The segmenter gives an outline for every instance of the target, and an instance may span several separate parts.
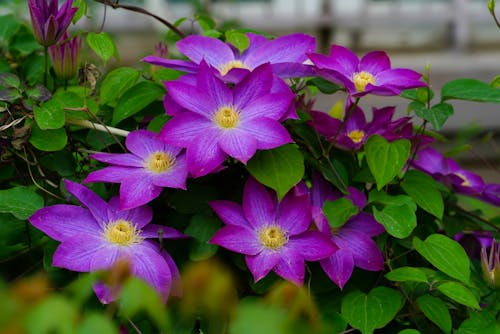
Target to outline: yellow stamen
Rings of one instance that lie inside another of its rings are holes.
[[[233,60],[224,64],[219,67],[219,71],[223,77],[224,76],[233,68],[237,68],[250,69],[244,63],[239,60]]]
[[[463,181],[462,180],[461,186],[463,186],[467,187],[471,186],[470,182],[469,181],[466,177],[466,176],[461,173],[453,173],[457,176],[460,177]]]
[[[134,224],[128,221],[122,219],[109,223],[104,229],[104,238],[111,243],[113,243],[122,246],[127,246],[141,242],[140,232]]]
[[[367,85],[368,84],[376,85],[375,84],[375,80],[374,76],[370,73],[365,71],[360,71],[362,72],[358,72],[353,75],[353,81],[358,92],[364,92]]]
[[[239,123],[239,114],[235,108],[231,106],[225,106],[220,108],[219,108],[215,114],[214,118],[214,122],[220,127],[226,129],[228,129],[236,127]]]
[[[159,151],[150,154],[146,160],[146,168],[150,171],[156,173],[161,173],[166,171],[172,168],[175,163],[175,157],[171,156],[170,154],[166,152]]]
[[[259,233],[259,240],[264,247],[274,250],[276,250],[280,248],[288,242],[288,238],[286,234],[280,227],[273,225],[262,228]]]
[[[356,144],[361,143],[365,135],[364,131],[360,130],[354,130],[350,132],[346,135]]]

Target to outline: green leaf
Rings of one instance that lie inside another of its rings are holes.
[[[414,110],[416,115],[421,118],[430,122],[433,126],[435,130],[439,130],[444,125],[447,120],[454,112],[453,106],[447,103],[440,103],[431,107],[430,109],[427,109],[423,103],[417,102],[412,102],[409,107]]]
[[[36,123],[38,124],[39,128],[43,130],[52,129],[58,129],[63,127],[65,123],[65,115],[64,108],[65,106],[61,100],[53,98],[45,102],[38,106],[35,106],[33,110]]]
[[[339,161],[335,159],[328,160],[323,158],[318,159],[320,169],[325,179],[330,182],[336,187],[343,193],[347,193],[347,189],[346,184],[348,184],[348,176],[347,171],[344,165]]]
[[[421,87],[419,88],[406,90],[401,93],[401,97],[420,102],[420,103],[424,104],[426,103],[434,97],[434,92],[427,87]]]
[[[216,23],[214,19],[207,15],[198,14],[194,16],[201,28],[202,28],[203,32],[208,32],[206,31],[212,30],[216,27]]]
[[[439,184],[429,175],[419,171],[413,170],[407,172],[401,185],[404,191],[424,210],[442,220],[444,209],[444,204],[443,199],[439,190]]]
[[[16,18],[12,15],[3,15],[5,16],[0,16],[0,44],[7,44],[11,37],[19,30],[20,26],[20,24]]]
[[[130,318],[133,317],[141,311],[145,311],[151,318],[155,322],[158,327],[165,330],[168,326],[169,322],[165,308],[165,306],[157,292],[149,285],[140,279],[131,276],[125,283],[122,288],[119,301],[120,308],[124,315]]]
[[[402,239],[408,237],[412,232],[417,225],[417,221],[415,211],[407,205],[391,205],[387,206],[381,211],[377,210],[377,208],[373,206],[373,213],[376,220],[383,225],[388,233],[394,237]]]
[[[417,211],[417,205],[412,199],[412,198],[406,195],[399,195],[393,196],[378,190],[374,189],[370,191],[368,201],[370,203],[375,202],[383,204],[389,206],[397,206],[406,205],[410,207],[413,211]]]
[[[54,333],[74,333],[73,328],[78,316],[74,305],[61,296],[55,295],[38,303],[29,312],[26,316],[25,324],[27,333],[37,334]]]
[[[456,334],[496,334],[500,333],[500,324],[496,321],[494,313],[486,310],[482,310],[481,312],[470,312],[470,318],[463,321],[458,330]]]
[[[97,33],[91,32],[87,36],[87,42],[91,49],[106,63],[116,52],[116,48],[114,43],[110,36],[104,32]]]
[[[436,297],[427,294],[422,296],[417,299],[417,303],[420,308],[426,317],[435,324],[442,330],[446,333],[451,333],[452,323],[450,314],[446,305],[442,300]]]
[[[402,267],[395,269],[385,275],[386,278],[392,281],[396,281],[401,282],[407,281],[422,282],[427,283],[428,281],[427,277],[424,271],[420,270],[419,268],[411,267]]]
[[[417,251],[428,261],[438,269],[450,276],[457,279],[465,284],[469,284],[470,270],[469,259],[464,249],[455,241],[441,234],[431,234],[425,241],[421,241],[417,236],[413,240],[413,244]]]
[[[14,35],[10,43],[10,48],[15,50],[25,56],[30,54],[35,51],[40,49],[40,45],[38,43],[35,39],[32,33],[26,27],[22,26],[19,32]]]
[[[250,42],[249,41],[248,37],[243,32],[234,30],[229,30],[225,32],[225,37],[227,42],[228,42],[238,49],[241,53],[248,48]]]
[[[6,101],[11,102],[16,100],[22,96],[17,88],[10,87],[10,88],[1,89],[0,92],[0,101]]]
[[[216,253],[219,246],[207,243],[210,239],[221,226],[220,222],[212,217],[200,215],[194,215],[191,219],[189,224],[184,233],[193,237],[191,241],[190,254],[190,260],[194,261],[198,261],[209,258]]]
[[[137,81],[139,77],[140,73],[138,70],[128,67],[120,67],[108,73],[104,79],[101,85],[100,96],[102,104],[108,104],[115,105],[118,99],[122,96],[125,91],[133,86]]]
[[[107,317],[103,314],[99,313],[94,313],[94,312],[86,315],[85,317],[78,327],[77,334],[92,334],[96,333],[105,334],[113,334],[118,333],[118,330],[112,321]]]
[[[404,298],[398,291],[384,287],[376,287],[367,295],[359,291],[352,292],[346,295],[342,300],[341,311],[342,315],[352,327],[358,329],[364,334],[373,333],[374,329],[382,328],[386,325],[393,319],[404,304]]]
[[[490,85],[495,88],[500,88],[500,75],[496,75],[491,82]]]
[[[321,78],[316,78],[310,79],[305,83],[309,86],[314,86],[318,88],[322,93],[327,94],[332,94],[342,89],[342,87],[329,81],[325,79]]]
[[[397,333],[400,334],[421,334],[421,332],[415,329],[407,329],[403,330]]]
[[[57,151],[63,149],[66,145],[68,139],[64,128],[57,129],[51,130],[43,130],[39,128],[36,124],[32,124],[32,129],[31,136],[29,140],[32,145],[38,149],[44,151]]]
[[[292,144],[287,144],[271,150],[258,151],[254,156],[247,164],[248,171],[261,183],[277,191],[278,199],[281,200],[288,191],[301,180],[304,174],[304,159],[302,154],[297,146]]]
[[[16,75],[12,73],[0,73],[0,86],[8,88],[12,87],[15,88],[19,88],[21,83],[19,77]]]
[[[112,124],[113,126],[117,124],[121,121],[137,113],[156,100],[165,94],[165,89],[160,85],[147,81],[143,81],[125,91],[119,100],[113,114]]]
[[[28,219],[34,212],[43,207],[44,203],[43,198],[30,188],[18,186],[10,189],[0,190],[0,212],[13,214],[17,218],[21,220]]]
[[[353,204],[352,201],[347,198],[341,198],[334,201],[327,200],[323,206],[322,210],[326,217],[331,228],[336,228],[340,227],[346,223],[349,218],[358,213],[359,210],[358,207]]]
[[[439,291],[451,299],[461,304],[474,309],[479,310],[480,308],[477,300],[473,293],[468,288],[461,284],[457,282],[445,282],[437,286],[437,290]]]
[[[285,327],[287,319],[287,314],[284,309],[274,307],[260,303],[254,300],[243,300],[239,305],[234,319],[230,323],[229,333],[248,334],[262,333],[285,334],[289,333]]]
[[[500,103],[500,89],[495,88],[484,82],[474,79],[464,78],[466,79],[457,79],[447,83],[442,87],[441,92],[442,100],[455,99],[472,101],[483,102]]]
[[[74,8],[78,8],[78,9],[73,18],[72,21],[73,24],[76,24],[81,18],[82,17],[87,14],[87,4],[85,0],[75,0],[72,7]]]
[[[377,185],[377,189],[379,190],[391,181],[401,170],[408,158],[410,150],[410,142],[405,139],[401,139],[389,142],[383,137],[376,135],[372,135],[365,144],[366,159],[371,172],[375,178]]]

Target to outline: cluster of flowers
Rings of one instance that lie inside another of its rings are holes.
[[[360,59],[351,51],[338,45],[332,46],[329,56],[315,53],[315,38],[302,34],[292,34],[271,40],[248,32],[249,46],[243,53],[214,37],[190,36],[178,42],[177,47],[189,60],[174,60],[151,56],[144,59],[148,63],[183,71],[185,75],[174,81],[166,82],[167,94],[164,100],[166,112],[171,117],[159,134],[144,130],[133,131],[127,137],[126,146],[130,154],[97,153],[89,156],[110,166],[90,173],[83,182],[108,182],[120,184],[119,196],[107,203],[83,186],[66,180],[66,188],[85,208],[73,205],[57,205],[41,209],[30,218],[31,223],[61,243],[54,256],[53,265],[81,272],[110,268],[119,258],[126,258],[130,263],[133,273],[153,286],[166,298],[171,292],[172,283],[178,276],[178,271],[170,256],[149,238],[181,238],[183,234],[171,228],[150,224],[152,213],[146,204],[158,197],[164,187],[185,189],[187,177],[195,178],[221,171],[228,156],[244,164],[259,150],[272,149],[294,141],[283,124],[285,120],[298,118],[295,109],[295,95],[285,79],[318,76],[342,86],[348,95],[344,120],[336,119],[323,112],[311,111],[309,124],[335,147],[351,151],[360,151],[370,135],[377,134],[390,141],[402,138],[415,139],[409,117],[393,120],[395,107],[373,109],[373,120],[368,123],[357,101],[366,94],[399,95],[402,90],[426,86],[420,74],[410,69],[393,69],[386,53],[380,51],[370,52]],[[314,175],[311,188],[301,181],[279,202],[275,194],[252,178],[248,179],[243,191],[242,204],[221,200],[210,202],[210,206],[225,224],[209,242],[245,255],[246,263],[256,282],[272,271],[283,278],[300,285],[304,281],[305,261],[319,261],[326,274],[341,288],[348,281],[355,266],[370,271],[383,270],[384,257],[372,238],[384,232],[384,228],[368,213],[362,212],[366,202],[365,193],[350,186],[347,197],[359,210],[342,226],[332,230],[322,210],[324,203],[342,196],[319,175]],[[419,138],[418,143],[423,148],[412,165],[451,185],[456,191],[484,199],[499,206],[500,185],[485,185],[478,176],[460,169],[448,159],[426,147],[433,140]],[[104,284],[96,284],[95,290],[101,301],[108,302],[116,297]],[[50,17],[43,26],[59,20],[53,6],[54,0],[48,8],[43,8],[44,17],[34,20],[34,24]],[[44,32],[38,32],[40,42],[44,40]]]

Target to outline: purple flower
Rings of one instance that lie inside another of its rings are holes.
[[[196,78],[196,86],[177,81],[167,82],[166,86],[171,98],[183,109],[175,114],[172,119],[167,122],[160,133],[160,138],[172,145],[186,148],[187,161],[189,172],[195,177],[203,176],[217,169],[228,156],[245,163],[254,155],[257,149],[271,149],[293,141],[286,129],[279,123],[279,119],[288,111],[292,96],[286,93],[271,93],[273,73],[268,65],[263,65],[252,72],[240,82],[234,85],[232,89],[214,75],[212,71],[203,62]]]
[[[53,45],[58,42],[66,31],[78,8],[72,8],[73,0],[66,0],[59,10],[58,7],[58,0],[50,0],[48,4],[46,0],[27,0],[33,27],[35,39],[43,46],[47,47]]]
[[[383,269],[384,265],[384,259],[380,250],[376,244],[371,238],[385,231],[384,227],[377,222],[371,214],[360,212],[348,220],[345,224],[338,228],[332,229],[329,224],[322,210],[324,203],[328,200],[334,200],[340,197],[340,194],[334,193],[329,184],[319,176],[315,174],[313,177],[312,192],[312,206],[313,219],[319,231],[332,240],[339,249],[329,257],[321,260],[320,263],[323,269],[330,279],[342,289],[350,277],[355,266],[368,271],[379,271]],[[366,198],[364,194],[355,188],[349,187],[349,193],[347,197],[361,211],[366,204]]]
[[[413,132],[409,117],[400,118],[396,120],[392,120],[396,107],[372,108],[373,117],[371,122],[367,122],[363,110],[356,105],[350,113],[351,103],[347,103],[346,110],[346,114],[349,113],[349,117],[344,121],[332,117],[326,113],[318,111],[311,111],[310,114],[312,119],[309,123],[319,133],[324,136],[330,141],[334,141],[335,146],[345,150],[360,150],[368,138],[373,134],[377,134],[391,141],[402,138],[411,137]]]
[[[81,44],[81,39],[77,36],[70,38],[66,32],[62,37],[62,41],[49,47],[49,52],[52,62],[55,74],[60,78],[65,80],[70,79],[76,76],[79,64]]]
[[[328,80],[344,86],[349,95],[356,97],[360,97],[369,93],[379,95],[399,95],[402,90],[425,86],[425,82],[419,81],[421,74],[409,69],[405,69],[399,68],[391,69],[390,59],[384,51],[373,51],[368,53],[360,59],[350,50],[344,47],[337,45],[332,45],[329,56],[312,53],[307,55],[316,66],[318,74]]]
[[[444,155],[430,147],[418,151],[415,159],[411,162],[413,167],[429,174],[434,178],[450,187],[458,193],[477,198],[481,200],[496,206],[500,206],[500,184],[486,184],[480,176],[467,170],[461,168],[453,158],[445,158]]]
[[[185,155],[181,148],[168,145],[159,139],[155,133],[145,130],[139,130],[130,132],[126,139],[126,146],[131,153],[120,154],[106,153],[97,153],[89,156],[93,159],[113,165],[90,173],[83,182],[105,182],[120,183],[120,209],[130,209],[147,203],[159,196],[164,187],[185,189],[187,174],[187,167]]]
[[[270,41],[263,36],[250,33],[245,34],[249,39],[249,46],[242,54],[229,44],[225,43],[218,39],[204,36],[189,36],[176,43],[177,49],[191,60],[169,60],[153,56],[144,57],[143,61],[153,64],[191,73],[195,73],[199,70],[199,66],[204,60],[220,76],[227,82],[238,82],[249,72],[263,64],[271,63],[274,73],[283,78],[309,76],[313,75],[312,66],[302,64],[307,60],[306,53],[315,51],[315,37],[299,33],[282,36]]]
[[[76,183],[66,180],[65,184],[68,191],[79,200],[84,207],[73,205],[60,204],[42,208],[33,214],[29,219],[32,225],[41,230],[50,237],[61,242],[54,254],[52,265],[74,271],[83,272],[90,272],[109,269],[119,260],[125,259],[130,263],[132,274],[142,279],[153,287],[166,299],[170,292],[173,281],[179,279],[179,274],[175,264],[167,252],[161,251],[158,244],[146,239],[158,237],[160,233],[163,239],[182,238],[183,234],[174,229],[160,225],[148,224],[152,218],[152,212],[149,207],[143,206],[129,210],[119,210],[117,197],[112,198],[108,204],[90,190]],[[103,284],[96,284],[94,289],[101,302],[108,303],[117,297],[107,289],[103,289]]]
[[[262,185],[253,179],[248,179],[244,189],[242,206],[230,201],[214,201],[209,204],[226,225],[214,234],[210,242],[221,246],[235,252],[244,254],[247,264],[256,282],[266,276],[271,270],[281,277],[298,285],[302,284],[304,279],[305,261],[316,261],[331,255],[337,249],[327,238],[317,231],[308,230],[311,223],[311,213],[308,195],[295,195],[293,190],[286,195],[281,202],[277,204],[277,199]]]

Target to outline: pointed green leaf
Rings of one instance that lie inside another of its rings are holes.
[[[160,85],[147,81],[143,81],[125,91],[119,100],[114,111],[112,122],[113,127],[121,121],[137,113],[159,98],[165,94],[165,89]]]
[[[477,300],[473,293],[468,288],[461,284],[457,282],[445,282],[437,286],[437,290],[441,292],[448,297],[453,300],[463,305],[479,310],[480,308]]]
[[[440,103],[431,107],[430,109],[427,109],[425,105],[417,102],[413,102],[409,105],[415,112],[416,115],[421,118],[430,122],[435,130],[439,130],[444,125],[447,120],[454,112],[453,106],[447,103]]]
[[[405,204],[406,205],[391,205],[387,206],[381,211],[377,210],[377,208],[373,206],[373,213],[376,220],[383,225],[388,233],[393,236],[397,238],[405,238],[409,236],[417,225],[416,215],[414,210]]]
[[[31,135],[29,140],[32,145],[38,149],[44,151],[56,151],[60,150],[66,146],[68,139],[64,128],[62,128],[51,130],[43,130],[34,124],[33,123]]]
[[[107,317],[103,314],[99,313],[94,313],[94,312],[86,315],[78,327],[77,334],[92,334],[96,333],[105,334],[113,334],[118,332],[118,331],[114,323]]]
[[[258,151],[254,156],[247,164],[248,171],[261,183],[277,191],[278,199],[281,200],[287,192],[301,180],[304,174],[304,159],[302,154],[296,145],[291,144],[287,144],[271,150]]]
[[[138,70],[128,67],[120,67],[108,73],[104,79],[101,85],[100,96],[102,104],[108,104],[115,105],[119,97],[121,97],[125,91],[133,86],[137,81],[139,77],[140,73]]]
[[[444,203],[440,191],[438,190],[439,186],[435,180],[430,176],[419,171],[413,170],[407,172],[401,185],[404,191],[423,209],[438,218],[442,219],[444,208]]]
[[[417,211],[417,206],[410,196],[404,195],[395,195],[397,196],[389,195],[382,191],[374,189],[370,191],[368,201],[370,203],[375,202],[389,206],[395,206],[406,205],[410,207],[413,211]]]
[[[349,218],[358,213],[359,209],[347,198],[341,198],[334,201],[327,200],[323,206],[322,210],[326,217],[331,228],[336,228],[340,227],[347,222]]]
[[[441,92],[442,100],[455,99],[473,101],[483,102],[500,103],[500,89],[493,87],[486,83],[479,80],[466,78],[464,79],[457,79],[447,83],[442,87]]]
[[[20,24],[18,20],[12,15],[3,15],[5,16],[0,16],[0,44],[7,44],[7,43],[12,36],[19,30],[20,26]]]
[[[375,178],[377,185],[377,189],[379,190],[391,181],[401,170],[408,158],[410,150],[410,142],[405,139],[396,140],[392,142],[388,142],[385,138],[377,135],[372,135],[366,142],[365,147],[366,157],[369,168]]]
[[[451,333],[452,323],[450,314],[446,305],[442,300],[436,297],[427,294],[422,296],[417,299],[417,303],[420,308],[426,317],[435,324],[442,330],[446,333]]]
[[[496,334],[500,333],[500,322],[496,321],[495,316],[496,312],[484,309],[480,312],[470,312],[470,318],[463,321],[456,333],[459,334]]]
[[[235,47],[241,52],[242,52],[248,48],[249,44],[249,40],[245,33],[240,31],[233,30],[229,30],[225,32],[225,35],[226,41],[233,45]]]
[[[191,219],[187,227],[184,232],[187,235],[193,237],[190,242],[190,252],[189,256],[191,261],[198,261],[209,258],[216,253],[218,246],[213,244],[208,243],[209,240],[220,227],[220,222],[212,217],[203,215],[194,215]]]
[[[373,333],[374,329],[382,328],[386,325],[393,319],[404,304],[404,298],[398,291],[384,287],[376,287],[367,295],[359,291],[352,292],[346,295],[342,300],[341,311],[342,315],[352,327],[358,329],[364,334]]]
[[[411,267],[402,267],[395,269],[385,275],[386,278],[392,281],[398,281],[402,282],[406,281],[423,282],[425,283],[428,282],[427,277],[424,271],[420,270],[419,268]]]
[[[20,87],[20,80],[18,76],[12,73],[0,73],[0,87],[4,87],[9,88],[9,87],[18,88]]]
[[[469,284],[470,272],[469,259],[464,249],[455,241],[441,234],[431,234],[425,241],[421,241],[417,236],[413,240],[413,244],[416,250],[428,261],[438,269],[448,275],[459,280],[465,284]]]
[[[65,106],[61,100],[53,98],[46,102],[34,107],[34,114],[35,120],[38,125],[42,130],[53,129],[58,129],[63,127],[65,123],[65,115],[64,108]]]
[[[87,42],[91,49],[106,63],[116,52],[116,48],[114,43],[110,36],[104,32],[97,33],[91,32],[87,36]]]
[[[397,333],[400,334],[421,334],[421,332],[415,329],[407,329],[403,330]]]
[[[17,219],[24,220],[30,217],[34,212],[43,207],[44,203],[43,198],[31,189],[30,188],[18,186],[10,189],[0,190],[0,212],[13,214]]]

